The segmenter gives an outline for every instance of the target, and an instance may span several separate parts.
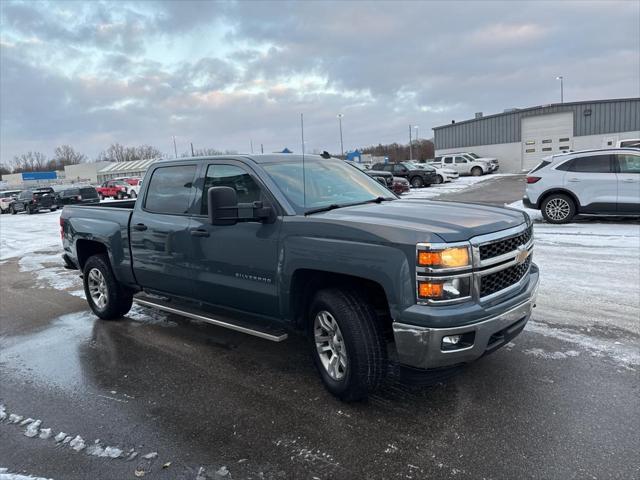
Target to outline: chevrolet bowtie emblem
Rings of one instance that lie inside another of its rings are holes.
[[[524,264],[527,259],[529,255],[529,252],[524,245],[522,245],[517,248],[518,252],[515,258],[517,264],[520,265]]]

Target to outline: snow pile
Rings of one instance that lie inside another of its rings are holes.
[[[28,475],[23,475],[19,474],[9,473],[7,468],[0,468],[0,480],[53,480],[51,479],[47,479],[43,477],[36,477]]]
[[[408,192],[402,195],[402,198],[421,199],[430,199],[441,195],[460,191],[468,188],[480,182],[500,176],[495,174],[493,175],[488,175],[475,177],[473,176],[467,176],[461,177],[448,183],[436,184],[423,188],[413,188]]]
[[[0,215],[0,261],[16,257],[22,257],[30,253],[37,251],[62,249],[59,231],[59,223],[60,211],[29,215],[25,214],[9,215]]]

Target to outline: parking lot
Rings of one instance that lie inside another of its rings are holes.
[[[638,399],[640,356],[640,224],[635,220],[580,220],[567,225],[549,225],[536,218],[534,259],[542,271],[537,307],[524,332],[504,348],[466,368],[459,376],[430,388],[407,385],[392,376],[383,389],[364,403],[344,404],[328,394],[315,373],[305,340],[294,336],[278,344],[137,306],[123,321],[99,321],[88,309],[77,272],[63,270],[59,257],[58,212],[0,217],[0,466],[13,472],[54,479],[123,478],[194,479],[285,479],[562,478],[637,478],[640,474],[637,453],[640,449],[640,406]],[[517,205],[523,189],[522,176],[500,176],[460,179],[460,184],[440,185],[410,193],[412,197]]]

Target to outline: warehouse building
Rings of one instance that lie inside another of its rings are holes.
[[[554,104],[521,109],[511,109],[499,114],[484,116],[479,112],[474,119],[449,124],[433,128],[436,156],[458,152],[473,152],[481,156],[498,158],[501,172],[518,172],[531,169],[540,162],[541,158],[564,151],[616,146],[617,141],[640,138],[640,98],[627,98]]]
[[[152,163],[159,159],[145,159],[143,160],[138,160],[122,162],[111,162],[97,172],[97,178],[100,183],[114,178],[125,177],[142,177]]]

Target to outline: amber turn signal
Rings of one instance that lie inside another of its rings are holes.
[[[442,297],[443,293],[443,284],[441,283],[419,282],[419,290],[418,295],[422,298],[438,298]]]
[[[469,264],[469,255],[468,248],[464,247],[456,247],[452,248],[448,248],[440,251],[419,251],[418,256],[418,262],[419,266],[426,266],[450,268],[468,266]]]

